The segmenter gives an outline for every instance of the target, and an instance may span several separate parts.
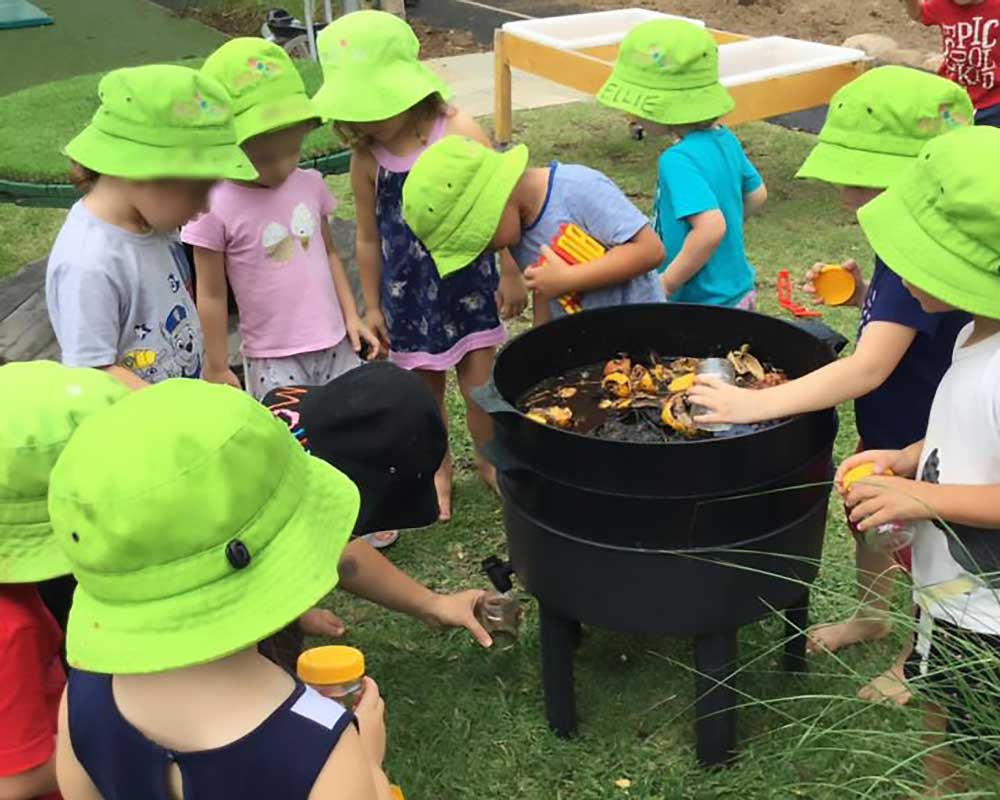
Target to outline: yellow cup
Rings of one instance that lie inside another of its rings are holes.
[[[850,272],[841,266],[832,264],[824,266],[814,280],[814,285],[816,292],[826,305],[835,306],[842,305],[849,301],[856,291],[856,284],[854,278]]]

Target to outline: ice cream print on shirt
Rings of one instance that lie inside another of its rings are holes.
[[[288,227],[279,222],[273,221],[267,224],[262,232],[261,243],[269,259],[278,263],[286,263],[291,260],[295,253],[296,239],[300,244],[303,252],[307,252],[311,241],[316,233],[317,224],[316,219],[308,207],[303,203],[299,203],[293,210]]]

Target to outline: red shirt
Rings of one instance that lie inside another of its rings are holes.
[[[28,771],[41,765],[53,756],[60,699],[66,680],[60,656],[63,633],[32,584],[0,584],[0,776],[9,776]],[[46,795],[42,800],[59,800],[59,794]]]
[[[967,89],[976,108],[983,109],[1000,103],[1000,82],[998,78],[998,57],[997,48],[1000,37],[1000,0],[985,0],[978,5],[960,6],[949,0],[925,0],[922,4],[922,20],[924,24],[941,26],[944,58],[939,74],[958,83]]]

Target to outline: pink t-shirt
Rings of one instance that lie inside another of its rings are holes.
[[[338,345],[346,335],[343,315],[336,293],[321,229],[337,206],[318,171],[298,169],[275,189],[223,181],[210,194],[209,210],[184,227],[181,236],[187,244],[225,253],[227,278],[236,297],[244,356],[255,358],[273,358],[318,351]]]

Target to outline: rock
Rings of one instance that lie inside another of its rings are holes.
[[[897,49],[881,55],[881,58],[888,63],[900,65],[918,69],[924,69],[924,64],[927,59],[927,52],[915,49]]]
[[[881,58],[887,53],[898,49],[898,45],[895,40],[887,36],[879,34],[858,34],[848,38],[844,41],[843,46],[849,48],[860,49],[872,58]]]
[[[922,66],[923,69],[937,73],[939,71],[944,59],[943,53],[933,53],[928,55]]]

